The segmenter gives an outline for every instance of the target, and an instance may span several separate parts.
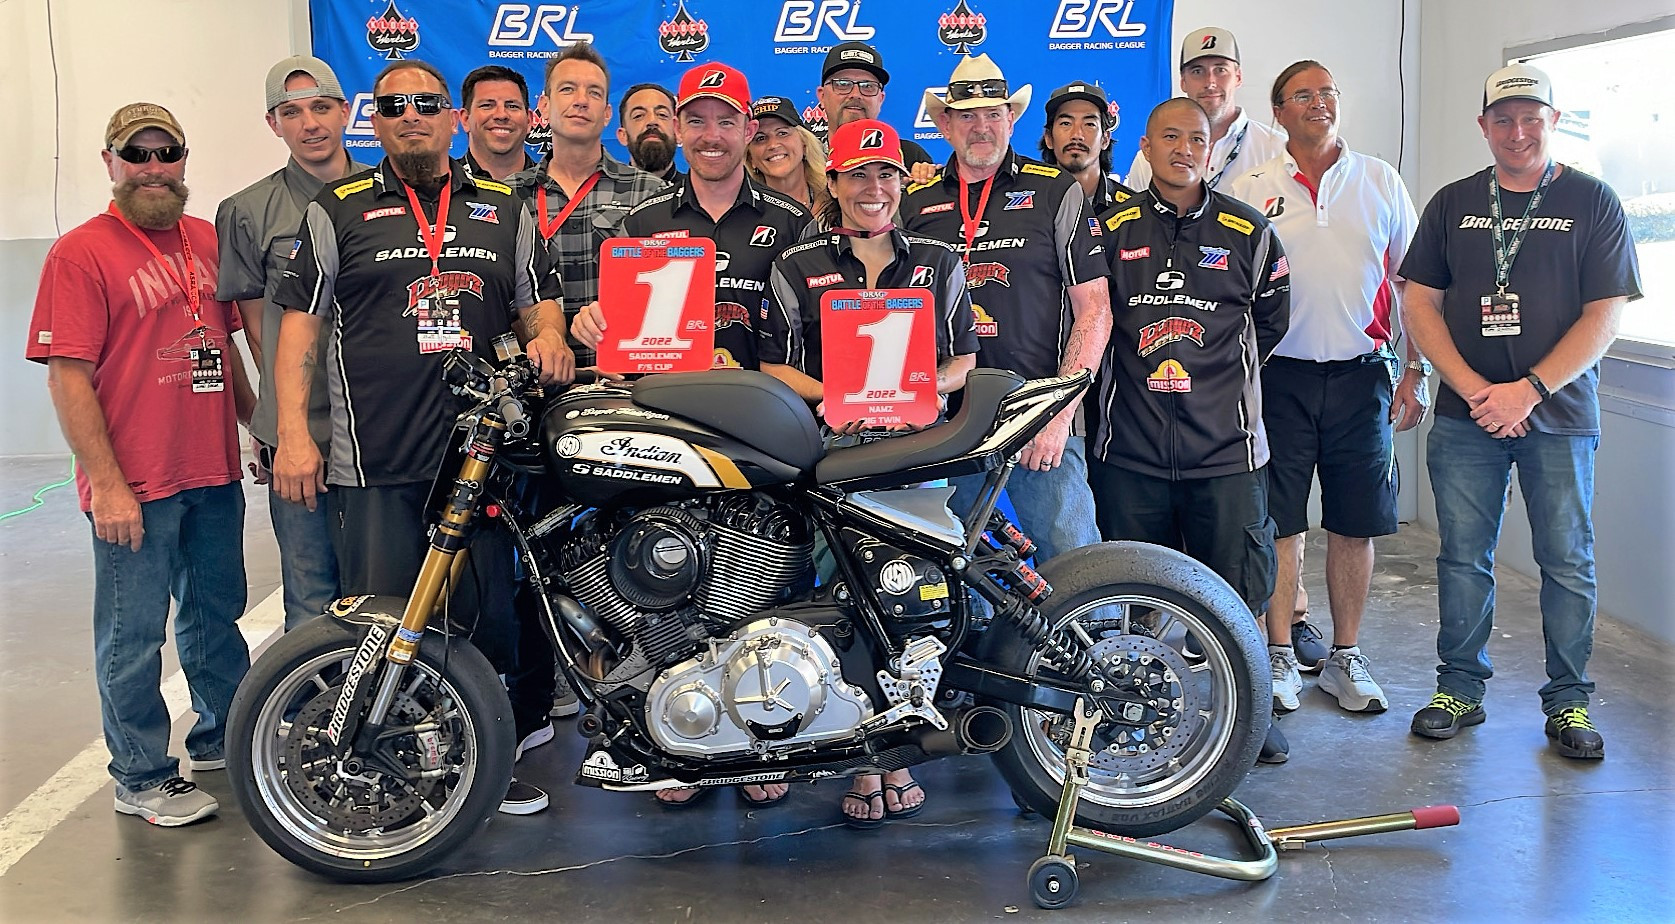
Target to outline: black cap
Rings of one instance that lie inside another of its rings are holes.
[[[1096,106],[1108,126],[1115,120],[1110,112],[1109,100],[1104,90],[1095,84],[1086,82],[1074,82],[1052,91],[1046,102],[1045,109],[1048,121],[1054,118],[1058,109],[1065,103],[1072,100],[1084,100]]]
[[[765,96],[754,101],[751,106],[751,118],[756,119],[771,116],[782,120],[794,127],[805,127],[797,108],[788,98],[781,96]]]
[[[882,56],[873,46],[857,41],[847,41],[832,47],[826,56],[821,77],[822,82],[828,79],[835,71],[851,68],[859,68],[873,73],[881,83],[888,84],[889,76],[883,65]]]

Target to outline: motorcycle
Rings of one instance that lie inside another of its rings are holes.
[[[1217,807],[1251,768],[1266,732],[1270,691],[1263,644],[1249,612],[1228,584],[1191,558],[1160,547],[1125,541],[1086,546],[1031,568],[1035,544],[995,507],[1024,445],[1089,387],[1089,373],[1027,381],[1010,372],[980,368],[969,375],[961,408],[948,422],[913,434],[826,452],[809,406],[778,379],[748,370],[679,373],[573,387],[548,399],[521,358],[498,368],[457,350],[446,363],[446,381],[472,404],[456,421],[458,439],[436,480],[429,549],[410,597],[350,596],[276,641],[252,667],[234,699],[226,742],[233,796],[259,837],[294,864],[339,881],[374,882],[416,877],[445,858],[491,818],[511,779],[515,742],[508,697],[493,667],[445,618],[445,590],[460,578],[475,529],[506,530],[557,661],[585,708],[576,725],[589,742],[576,782],[618,792],[809,781],[891,771],[950,754],[989,754],[1020,804],[1051,818],[1064,791],[1074,710],[1098,719],[1075,822],[1108,833],[1142,838],[1182,827]],[[949,509],[953,489],[922,483],[985,471],[977,501],[962,518]],[[837,563],[834,579],[812,587],[811,556],[818,535]]]

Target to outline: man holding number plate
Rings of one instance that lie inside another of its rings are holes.
[[[750,114],[750,91],[744,74],[724,64],[704,64],[687,71],[680,83],[676,111],[676,134],[692,169],[682,183],[637,205],[623,221],[623,234],[641,241],[607,241],[601,257],[600,302],[583,306],[572,324],[571,335],[584,346],[602,350],[600,369],[609,372],[678,371],[693,368],[690,357],[634,360],[608,355],[612,349],[653,355],[682,353],[692,348],[646,342],[664,338],[700,342],[703,331],[688,328],[694,319],[681,316],[673,325],[671,312],[701,296],[713,279],[713,346],[709,363],[697,363],[699,368],[758,368],[757,322],[766,308],[767,280],[771,263],[798,240],[810,217],[800,205],[748,179],[744,167],[745,147],[757,128]],[[652,267],[651,238],[665,242],[667,256]],[[707,275],[691,262],[713,259],[713,273]],[[636,261],[632,272],[614,264],[620,260]],[[710,257],[697,255],[708,246]],[[643,362],[660,368],[641,368]]]

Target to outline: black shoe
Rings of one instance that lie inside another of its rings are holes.
[[[1273,765],[1285,763],[1289,758],[1289,746],[1287,740],[1278,728],[1278,718],[1276,715],[1271,723],[1257,759],[1257,763]]]
[[[1460,698],[1446,692],[1440,691],[1434,694],[1429,704],[1414,715],[1410,728],[1413,734],[1434,739],[1448,739],[1454,737],[1462,728],[1483,723],[1487,717],[1481,703]]]
[[[1558,712],[1548,717],[1545,724],[1545,734],[1554,740],[1554,747],[1562,756],[1580,759],[1601,759],[1605,756],[1603,739],[1591,722],[1585,706],[1564,707]]]
[[[514,778],[511,782],[505,797],[498,808],[498,812],[514,815],[532,815],[545,810],[549,805],[548,795],[541,789],[530,784],[524,783]]]
[[[1300,670],[1304,672],[1313,672],[1320,669],[1330,655],[1330,651],[1320,630],[1310,622],[1306,620],[1293,623],[1291,627],[1291,639]]]
[[[548,715],[553,718],[565,718],[577,715],[580,711],[579,700],[561,671],[556,676],[556,687],[552,706]]]

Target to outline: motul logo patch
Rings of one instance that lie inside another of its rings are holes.
[[[403,216],[407,214],[406,206],[391,206],[369,210],[363,212],[363,222],[386,217]]]
[[[823,275],[805,277],[805,283],[807,287],[812,288],[834,285],[843,282],[844,278],[842,273],[835,272]]]
[[[921,209],[920,215],[948,212],[952,211],[955,207],[955,203],[951,201],[950,202],[940,203],[927,206]]]
[[[1148,258],[1151,254],[1150,246],[1145,246],[1140,248],[1130,249],[1123,249],[1119,251],[1119,259],[1122,261],[1133,261]]]
[[[690,236],[690,231],[686,230],[672,230],[652,233],[651,237],[661,239],[686,238]]]

